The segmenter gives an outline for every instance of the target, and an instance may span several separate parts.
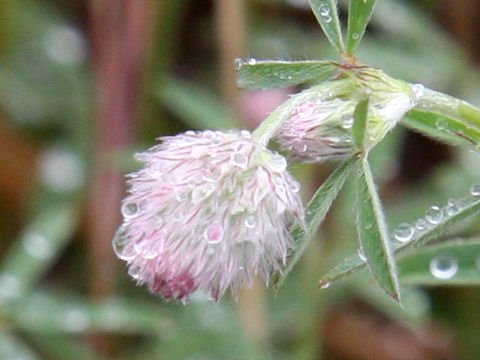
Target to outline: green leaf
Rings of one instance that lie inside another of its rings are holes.
[[[305,229],[298,227],[294,229],[292,233],[295,241],[295,246],[291,253],[289,254],[286,265],[281,274],[274,279],[274,287],[277,291],[283,282],[300,258],[315,234],[319,226],[325,217],[333,202],[337,197],[343,185],[355,163],[355,159],[349,159],[336,169],[318,189],[308,204],[305,215]]]
[[[352,130],[352,133],[356,147],[359,149],[363,149],[367,122],[368,116],[368,110],[369,98],[362,100],[356,105],[354,112],[354,122]]]
[[[309,0],[309,3],[315,16],[321,27],[331,44],[335,47],[337,51],[341,53],[345,51],[345,47],[342,38],[341,28],[337,10],[337,1],[333,0]]]
[[[376,0],[350,0],[349,7],[348,21],[347,40],[347,53],[352,54],[364,35],[365,30],[370,19]]]
[[[407,113],[402,122],[406,126],[439,140],[454,144],[472,144],[478,147],[480,142],[480,110],[472,105],[466,102],[445,94],[428,89],[419,84],[413,85],[414,91],[416,86],[418,95],[418,100],[414,109]]]
[[[439,236],[463,222],[479,214],[480,212],[480,196],[474,191],[474,195],[470,195],[453,202],[452,201],[440,210],[441,214],[452,213],[449,217],[442,215],[441,219],[435,220],[435,224],[429,221],[425,221],[422,229],[415,227],[410,241],[402,243],[400,242],[395,242],[393,247],[396,255],[404,252],[411,248],[423,245],[439,237]],[[357,253],[347,258],[329,271],[326,275],[322,277],[320,283],[328,283],[340,279],[366,267],[365,263]],[[452,210],[452,205],[457,208]]]
[[[170,78],[163,78],[159,85],[155,90],[156,97],[171,111],[192,128],[197,129],[228,129],[238,127],[238,123],[235,118],[221,102],[218,98],[213,95],[208,89],[178,79]]]
[[[398,262],[401,283],[420,285],[480,285],[480,239],[475,241],[455,240],[442,243],[438,245],[417,249],[413,252],[401,257]]]
[[[411,129],[438,140],[454,145],[473,145],[478,146],[480,143],[480,128],[471,127],[462,122],[461,120],[442,114],[425,110],[413,109],[405,115],[401,122],[402,124]]]
[[[367,159],[361,159],[361,170],[359,175],[358,194],[358,203],[357,226],[361,248],[366,259],[369,268],[381,287],[391,296],[396,300],[400,302],[400,297],[397,273],[395,263],[382,208],[380,202],[373,180],[369,164]]]
[[[19,328],[30,333],[58,334],[69,333],[100,332],[111,332],[149,335],[172,328],[172,324],[166,314],[158,308],[158,304],[149,304],[141,301],[129,300],[117,298],[106,299],[101,302],[87,302],[75,296],[60,295],[52,292],[36,291],[9,304],[2,309],[2,316]]]
[[[33,350],[28,346],[22,338],[15,336],[15,334],[4,327],[0,332],[0,359],[12,359],[35,360],[40,360],[41,358],[39,355],[35,354]]]
[[[285,87],[297,85],[311,80],[315,80],[319,81],[328,79],[334,76],[338,71],[337,67],[329,61],[295,61],[291,62],[285,61],[275,61],[271,60],[261,61],[251,59],[246,61],[237,60],[236,65],[237,71],[237,83],[239,87],[250,89],[270,89],[280,87]]]

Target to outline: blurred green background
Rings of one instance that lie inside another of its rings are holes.
[[[352,212],[354,183],[348,184],[319,233],[276,297],[259,283],[241,293],[239,303],[227,296],[216,305],[197,293],[186,306],[157,299],[128,278],[124,264],[116,259],[109,244],[120,219],[120,202],[125,194],[124,174],[138,167],[131,155],[152,145],[157,137],[191,129],[238,127],[252,129],[275,107],[300,88],[269,91],[239,91],[235,85],[234,58],[311,59],[335,57],[305,0],[193,0],[171,1],[137,0],[2,0],[0,8],[0,360],[61,359],[183,359],[187,360],[242,359],[420,360],[449,359],[477,359],[480,355],[480,291],[475,288],[405,288],[405,312],[379,291],[364,273],[319,291],[317,281],[324,271],[357,248]],[[480,41],[480,2],[474,0],[414,1],[378,0],[373,18],[357,54],[360,60],[399,78],[443,91],[480,105]],[[463,148],[450,148],[398,128],[372,154],[375,173],[392,227],[422,216],[427,208],[468,192],[470,185],[480,180],[480,155]],[[336,165],[330,163],[313,166],[294,165],[290,169],[301,179],[305,201]],[[476,221],[452,236],[475,236],[480,229]],[[341,16],[345,14],[346,1],[341,1]]]

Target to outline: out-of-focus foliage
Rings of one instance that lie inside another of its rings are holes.
[[[443,291],[414,287],[419,282],[416,272],[437,259],[444,270],[452,266],[451,258],[439,258],[445,249],[463,259],[456,264],[459,275],[472,278],[478,269],[477,242],[469,242],[470,253],[464,254],[456,241],[442,242],[457,237],[457,233],[436,234],[440,244],[426,252],[399,259],[400,271],[405,266],[405,281],[414,284],[403,293],[406,315],[370,286],[366,272],[321,292],[317,285],[319,276],[354,250],[355,229],[351,203],[358,184],[348,180],[340,198],[296,268],[289,275],[275,299],[269,290],[263,303],[254,304],[265,311],[267,340],[258,346],[245,331],[235,302],[226,299],[215,305],[197,294],[187,306],[160,301],[127,279],[125,268],[118,267],[115,292],[100,301],[88,295],[89,267],[86,228],[90,224],[85,208],[91,171],[94,116],[94,73],[86,1],[73,2],[71,7],[59,1],[7,0],[0,2],[0,134],[12,128],[20,144],[36,155],[33,162],[10,163],[20,148],[0,148],[1,188],[10,181],[19,182],[13,164],[25,168],[36,185],[24,188],[24,206],[14,210],[10,203],[0,210],[10,216],[0,220],[0,234],[4,235],[0,248],[0,359],[309,359],[345,357],[345,349],[331,341],[328,334],[340,335],[329,320],[337,307],[360,301],[389,319],[391,327],[409,321],[410,326],[442,320],[447,332],[459,340],[458,358],[471,359],[480,352],[478,303],[480,295],[477,289]],[[172,134],[186,128],[223,128],[242,124],[221,101],[217,86],[216,39],[213,5],[191,0],[159,6],[156,35],[150,49],[151,63],[143,72],[144,92],[140,104],[137,149],[146,149],[157,136]],[[377,0],[372,20],[356,53],[363,62],[379,67],[390,74],[406,80],[424,83],[429,87],[480,104],[479,70],[439,23],[434,12],[439,2],[420,8],[419,2]],[[371,155],[372,170],[384,197],[390,228],[422,216],[434,204],[446,204],[450,198],[458,198],[480,179],[480,156],[466,147],[444,149],[422,139],[418,146],[412,133],[397,128]],[[321,59],[335,57],[304,0],[252,0],[248,2],[249,38],[248,55],[266,59]],[[318,167],[297,166],[292,170],[301,176],[305,198],[331,171],[329,164]],[[131,168],[131,148],[104,161],[118,161],[120,169]],[[478,222],[471,222],[461,235],[471,238],[478,236]],[[93,345],[98,334],[108,336],[109,350]],[[410,113],[408,125],[416,129],[420,116]],[[338,32],[332,27],[332,38],[341,47]],[[340,14],[346,14],[348,1],[341,2]],[[434,149],[430,159],[439,159],[429,166],[429,149]]]

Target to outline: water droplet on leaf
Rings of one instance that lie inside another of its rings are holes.
[[[433,276],[439,279],[449,279],[455,276],[458,270],[458,262],[456,258],[450,255],[445,254],[434,257],[431,261],[430,264],[430,271]]]
[[[474,184],[470,189],[470,191],[471,195],[476,196],[480,196],[480,184]]]
[[[394,231],[394,233],[395,239],[401,242],[408,242],[412,237],[414,230],[410,224],[406,223],[401,223]]]
[[[214,224],[207,227],[204,234],[206,239],[209,244],[216,244],[220,242],[222,240],[223,236],[223,229],[221,225],[217,224]]]
[[[443,217],[442,210],[437,206],[431,206],[426,212],[426,220],[432,224],[437,224],[441,222]]]

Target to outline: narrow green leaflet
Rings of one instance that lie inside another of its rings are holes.
[[[157,87],[155,93],[156,97],[169,109],[183,121],[191,127],[195,129],[225,129],[238,127],[238,124],[233,115],[224,107],[219,99],[212,95],[210,91],[205,88],[178,79],[168,78],[163,78]]]
[[[335,47],[337,51],[341,53],[345,51],[345,47],[342,38],[341,28],[337,10],[337,1],[333,0],[309,0],[309,3],[315,16],[321,27],[331,44]]]
[[[454,144],[468,144],[478,146],[480,142],[480,110],[472,105],[466,102],[445,94],[428,89],[419,84],[413,86],[414,91],[417,93],[418,99],[415,108],[407,114],[402,121],[404,125],[439,140]]]
[[[270,89],[280,87],[286,87],[300,84],[310,80],[317,80],[319,81],[329,79],[338,73],[338,68],[329,61],[275,61],[271,60],[261,61],[251,59],[244,61],[237,59],[235,64],[237,71],[237,83],[239,87],[250,89]]]
[[[449,116],[425,110],[413,109],[405,115],[401,122],[402,124],[411,129],[438,140],[454,145],[471,145],[478,146],[480,143],[480,128],[472,127],[467,125],[460,120]]]
[[[78,297],[61,295],[50,292],[41,292],[37,291],[28,296],[24,296],[13,303],[9,304],[2,309],[2,317],[6,319],[16,327],[30,333],[57,334],[75,334],[89,332],[112,332],[150,335],[154,333],[171,331],[173,325],[166,314],[155,304],[149,304],[142,301],[128,300],[117,298],[107,299],[101,302],[84,301]]]
[[[5,327],[0,331],[0,359],[11,359],[34,360],[39,360],[41,359],[40,355],[35,354],[35,353],[25,342],[22,338],[15,336],[16,335]]]
[[[365,30],[370,19],[376,0],[350,0],[349,7],[348,22],[347,39],[347,43],[346,45],[348,54],[352,54],[364,35]]]
[[[300,258],[313,237],[319,226],[325,217],[333,202],[337,197],[346,179],[355,163],[355,159],[350,159],[337,168],[319,188],[310,201],[307,207],[305,216],[306,228],[302,229],[298,227],[293,230],[293,235],[295,242],[295,248],[289,256],[285,267],[283,271],[274,281],[274,286],[277,291],[286,277],[293,268]]]
[[[357,226],[361,248],[365,257],[369,268],[381,287],[391,296],[396,300],[400,302],[400,297],[398,280],[395,262],[393,255],[383,212],[373,179],[368,160],[364,158],[361,161],[361,170],[359,175],[358,194],[358,203]]]
[[[471,194],[456,201],[451,202],[442,208],[430,208],[427,212],[426,218],[419,219],[416,223],[418,225],[412,228],[411,238],[406,242],[394,242],[394,253],[402,253],[412,248],[417,247],[437,238],[450,229],[475,216],[480,213],[480,187],[477,185],[472,187]],[[366,267],[365,262],[357,254],[349,257],[330,270],[326,275],[322,277],[321,283],[331,282],[344,277]]]
[[[355,108],[354,113],[354,122],[352,130],[352,134],[355,142],[356,147],[359,149],[363,149],[364,143],[366,126],[367,122],[368,114],[368,109],[369,99],[367,98],[359,102]]]
[[[480,285],[480,239],[475,241],[457,240],[448,241],[435,246],[418,249],[410,254],[401,257],[398,261],[401,283],[420,285]]]

